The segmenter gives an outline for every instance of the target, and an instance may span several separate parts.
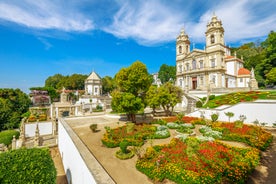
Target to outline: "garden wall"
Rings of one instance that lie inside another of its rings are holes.
[[[65,172],[67,177],[68,183],[87,184],[87,183],[92,184],[100,183],[105,184],[116,184],[108,174],[98,162],[92,154],[83,143],[80,139],[71,128],[64,119],[60,118],[58,122],[58,145],[63,164]]]
[[[38,125],[39,132],[40,136],[46,135],[50,135],[53,134],[53,123],[51,122],[39,122]],[[35,122],[31,123],[26,123],[25,126],[25,136],[28,137],[34,137],[35,135],[36,127],[37,123]]]

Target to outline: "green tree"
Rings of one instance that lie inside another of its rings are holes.
[[[102,81],[102,90],[103,94],[107,94],[112,92],[115,88],[116,86],[115,87],[115,82],[113,78],[109,76],[106,76],[101,79]]]
[[[161,106],[165,112],[167,116],[171,115],[173,111],[176,104],[182,101],[183,92],[182,89],[177,86],[174,85],[170,82],[168,82],[158,88],[152,85],[147,93],[147,98],[148,104],[153,110],[157,107],[159,107]]]
[[[159,70],[158,75],[158,76],[162,83],[163,84],[171,80],[175,81],[176,77],[176,68],[175,66],[171,66],[164,64],[162,64]]]
[[[153,109],[153,115],[156,111],[155,112],[156,108],[160,107],[160,104],[158,98],[158,89],[156,85],[151,85],[149,89],[146,94],[146,99],[147,105]]]
[[[172,113],[176,104],[181,102],[183,94],[183,93],[182,89],[177,86],[174,85],[170,82],[168,82],[163,85],[159,87],[158,92],[158,100],[160,105],[161,105],[165,112],[167,116],[172,115]]]
[[[276,83],[276,67],[272,68],[266,75],[266,82],[267,84],[271,84],[275,85]]]
[[[127,114],[131,121],[135,123],[136,121],[135,115],[138,111],[143,109],[146,105],[145,96],[152,82],[152,79],[149,74],[145,65],[139,61],[135,61],[131,66],[127,68],[123,68],[115,75],[115,79],[117,88],[112,94],[112,109],[118,112],[123,112]]]
[[[22,114],[28,111],[29,106],[31,102],[28,96],[20,90],[18,89],[0,89],[0,131],[6,129],[18,128],[20,123],[21,117]]]
[[[60,74],[56,74],[53,76],[48,77],[45,81],[45,87],[51,87],[55,89],[58,89],[58,85],[62,80],[64,77],[64,76]]]
[[[84,84],[87,77],[87,75],[77,74],[73,74],[69,76],[64,76],[60,74],[56,74],[53,76],[48,77],[45,81],[45,87],[51,87],[55,89],[62,89],[64,86],[66,89],[73,90],[83,90],[84,88]]]
[[[230,120],[233,116],[234,118],[234,113],[232,112],[225,112],[225,114],[228,118],[230,123]]]

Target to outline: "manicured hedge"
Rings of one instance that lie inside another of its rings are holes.
[[[14,134],[16,137],[17,138],[18,138],[20,133],[18,131],[14,130],[8,130],[0,132],[0,144],[3,143],[6,145],[7,145],[11,144]]]
[[[23,149],[13,150],[8,152],[0,153],[0,183],[3,184],[13,183],[36,184],[56,184],[56,171],[53,160],[51,158],[49,150],[46,148],[41,149],[37,148],[27,149]]]

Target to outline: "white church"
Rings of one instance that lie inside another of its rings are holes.
[[[256,82],[253,69],[250,71],[243,67],[244,62],[242,58],[237,58],[236,54],[231,55],[230,48],[225,45],[224,36],[224,29],[220,20],[214,14],[207,26],[205,34],[206,40],[206,46],[204,50],[196,49],[191,50],[189,36],[185,32],[183,28],[176,41],[176,65],[177,69],[176,78],[176,85],[187,91],[192,90],[224,89],[228,88],[236,89],[243,88],[258,89],[257,80]]]

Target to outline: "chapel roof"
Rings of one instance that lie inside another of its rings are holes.
[[[251,74],[249,70],[245,68],[240,68],[238,71],[238,75],[250,75]]]
[[[100,80],[101,79],[99,75],[95,72],[93,71],[88,77],[86,80]]]

